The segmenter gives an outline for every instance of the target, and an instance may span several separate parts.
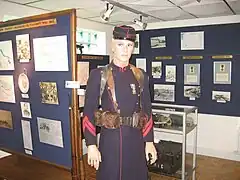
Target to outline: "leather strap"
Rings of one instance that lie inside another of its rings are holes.
[[[108,74],[107,83],[109,88],[111,92],[113,105],[116,112],[120,112],[119,107],[118,109],[118,104],[116,99],[115,86],[114,80],[113,77],[112,71],[111,67],[109,71],[108,69]]]
[[[102,96],[102,94],[105,88],[105,87],[107,80],[108,75],[106,74],[108,73],[107,69],[108,67],[107,66],[102,68],[101,69],[101,76],[100,91],[100,99]]]
[[[137,68],[131,64],[130,63],[130,67],[136,79],[137,80],[140,87],[140,92],[143,92],[144,82],[144,76],[142,71],[138,68]]]
[[[101,99],[103,91],[104,91],[106,84],[107,83],[110,90],[111,91],[112,99],[115,111],[117,112],[121,112],[120,111],[118,108],[118,104],[116,98],[115,89],[115,85],[112,73],[112,68],[108,65],[104,66],[106,67],[102,67],[101,72],[101,79],[100,92],[100,96],[99,98]],[[137,81],[139,85],[140,89],[140,94],[143,92],[144,82],[144,76],[142,71],[134,66],[130,64],[130,69],[132,70],[133,74]],[[142,109],[141,96],[141,94],[139,97],[139,102],[140,110]]]

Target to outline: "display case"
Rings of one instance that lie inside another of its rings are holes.
[[[198,115],[198,109],[196,106],[192,106],[178,105],[168,104],[152,103],[152,116],[154,123],[154,132],[156,133],[158,132],[174,134],[180,136],[182,149],[181,147],[182,154],[181,152],[181,165],[180,169],[173,174],[167,174],[183,180],[189,179],[196,180],[196,165],[197,143],[197,137]],[[187,136],[192,131],[193,149],[190,153],[186,153]]]

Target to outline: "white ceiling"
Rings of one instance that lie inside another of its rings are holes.
[[[177,20],[219,16],[223,16],[240,14],[240,0],[203,0],[199,3],[195,0],[113,0],[119,3],[146,14],[149,16],[147,17],[143,17],[143,21],[150,22],[156,22]],[[106,24],[114,25],[125,24],[132,24],[133,18],[139,18],[140,15],[131,12],[120,8],[119,7],[115,7],[110,19],[108,23],[101,21],[100,14],[106,10],[106,2],[99,0],[0,0],[0,14],[3,15],[5,14],[20,17],[28,16],[47,12],[63,10],[63,9],[76,8],[78,17]]]

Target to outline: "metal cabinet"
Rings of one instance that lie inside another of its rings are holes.
[[[182,145],[182,165],[181,170],[178,171],[174,176],[180,179],[185,180],[190,178],[188,177],[192,177],[192,180],[196,180],[196,165],[197,143],[197,138],[198,116],[198,108],[194,106],[176,105],[168,104],[152,103],[152,111],[153,115],[162,116],[163,120],[158,121],[157,122],[155,118],[154,125],[154,132],[156,133],[158,132],[174,134],[180,137]],[[186,153],[187,136],[191,131],[193,134],[193,149],[191,153]],[[186,155],[189,155],[192,163],[188,164],[186,163]],[[174,120],[174,117],[178,118]]]

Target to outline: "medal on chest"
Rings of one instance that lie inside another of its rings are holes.
[[[130,84],[131,90],[132,90],[132,94],[136,94],[136,85],[134,84]]]

